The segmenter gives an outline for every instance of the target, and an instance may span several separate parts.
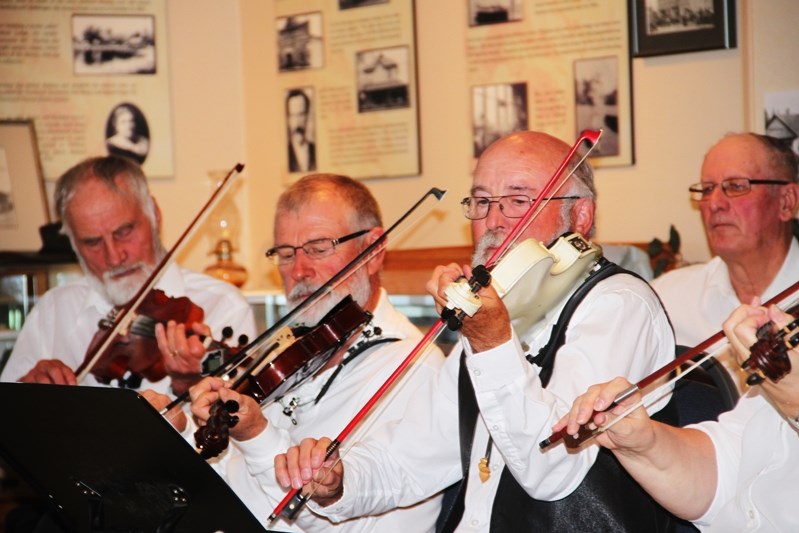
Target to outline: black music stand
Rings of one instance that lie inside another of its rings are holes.
[[[266,531],[225,482],[146,400],[129,389],[0,383],[0,453],[22,478],[49,500],[63,525],[69,531],[129,533],[136,532],[178,533],[247,532]]]

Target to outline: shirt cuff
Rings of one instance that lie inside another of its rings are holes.
[[[268,423],[266,428],[258,435],[245,441],[233,441],[235,445],[241,452],[244,457],[246,462],[251,473],[256,474],[262,473],[274,470],[274,459],[276,455],[283,453],[290,447],[291,443],[286,431],[275,428],[273,424]]]
[[[472,382],[476,392],[480,390],[485,391],[497,390],[507,386],[511,380],[520,379],[527,382],[529,372],[537,376],[537,368],[526,360],[519,340],[514,332],[508,341],[489,350],[475,354],[469,344],[467,339],[463,337],[463,344],[466,355],[466,366],[472,378]]]

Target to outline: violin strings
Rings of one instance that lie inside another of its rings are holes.
[[[724,343],[720,346],[707,352],[703,357],[698,360],[691,362],[690,366],[684,369],[665,382],[656,387],[642,396],[641,400],[632,405],[607,423],[599,427],[587,438],[582,442],[585,442],[605,432],[624,419],[640,407],[649,408],[668,394],[673,391],[673,384],[686,376],[705,362],[718,355],[729,347],[729,343]]]

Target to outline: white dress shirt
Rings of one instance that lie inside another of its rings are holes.
[[[579,453],[569,453],[563,445],[542,453],[537,444],[551,434],[551,426],[570,409],[574,399],[591,385],[623,375],[635,382],[674,359],[674,339],[670,325],[654,292],[641,281],[628,275],[615,275],[598,283],[578,307],[571,320],[565,342],[557,354],[553,374],[547,389],[542,389],[537,376],[539,368],[526,361],[524,353],[535,354],[546,343],[564,302],[554,309],[521,340],[514,334],[512,340],[487,352],[473,355],[466,341],[467,365],[480,409],[470,465],[464,513],[459,531],[489,531],[491,511],[501,472],[505,463],[530,496],[542,500],[557,500],[569,495],[581,482],[599,452],[594,445]],[[458,411],[458,346],[445,363],[438,381],[419,391],[410,403],[402,421],[387,427],[354,447],[344,459],[344,493],[340,501],[326,508],[313,507],[336,521],[364,513],[381,512],[394,506],[411,504],[457,481],[461,476]],[[490,460],[491,475],[485,484],[478,479],[478,460],[484,455],[489,432],[495,442]]]
[[[92,288],[85,276],[65,285],[51,289],[36,304],[26,319],[9,359],[0,377],[0,381],[16,381],[30,371],[40,359],[59,359],[75,371],[84,361],[87,349],[98,330],[98,322],[107,315],[113,306],[103,295]],[[243,296],[233,285],[171,264],[165,271],[156,287],[172,297],[185,296],[204,310],[204,322],[210,326],[215,339],[221,339],[222,328],[229,326],[234,330],[234,342],[240,334],[246,334],[252,340],[256,332],[252,310]],[[152,389],[162,393],[171,393],[170,381],[167,377],[155,383],[143,380],[141,389]],[[89,373],[81,384],[96,386],[101,384]]]
[[[732,411],[722,414],[718,422],[704,422],[694,426],[709,435],[715,448],[718,477],[716,493],[709,509],[695,524],[703,531],[724,532],[799,532],[799,513],[796,508],[799,495],[799,434],[758,392],[759,388],[753,388]]]
[[[418,329],[392,306],[385,291],[382,290],[371,324],[381,328],[383,338],[397,338],[401,340],[377,345],[360,354],[342,368],[318,403],[313,402],[336,369],[331,368],[287,394],[280,400],[264,406],[263,411],[268,421],[267,428],[255,438],[242,442],[234,441],[214,466],[265,527],[281,531],[393,532],[401,533],[433,531],[440,508],[440,496],[435,496],[417,505],[335,524],[302,508],[293,524],[281,517],[273,523],[267,523],[268,516],[287,493],[277,484],[274,473],[274,457],[308,437],[318,438],[323,436],[336,437],[411,351],[422,337]],[[424,386],[434,380],[444,360],[443,354],[434,345],[426,357],[412,366],[410,379],[400,381],[389,394],[342,444],[341,453],[345,455],[349,446],[370,432],[403,414],[410,399]],[[284,414],[284,409],[293,398],[298,406],[290,415]]]
[[[718,256],[706,263],[687,266],[670,271],[655,279],[651,284],[660,297],[670,317],[674,329],[677,344],[691,347],[698,344],[722,329],[722,324],[737,307],[741,304],[731,284],[726,264]],[[799,280],[799,243],[793,238],[787,257],[777,275],[761,297],[762,302],[766,301]]]

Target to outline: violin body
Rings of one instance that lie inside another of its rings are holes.
[[[203,322],[204,311],[187,297],[169,297],[162,290],[154,289],[143,300],[128,331],[120,333],[103,353],[90,371],[100,383],[107,384],[116,379],[122,386],[138,387],[143,377],[152,382],[163,380],[166,375],[161,353],[154,335],[155,323],[165,323],[171,320],[185,325],[188,331],[194,322]],[[108,331],[113,326],[115,316],[113,310],[111,316],[100,321],[98,330],[89,346],[86,356],[95,353],[97,347],[103,342]],[[80,372],[89,361],[85,360],[76,373]]]
[[[313,377],[332,357],[352,335],[372,319],[372,314],[364,310],[348,294],[309,331],[295,331],[295,340],[276,355],[271,354],[267,362],[256,370],[246,372],[231,388],[241,394],[252,397],[261,404],[267,403],[283,396],[309,378]],[[233,415],[238,409],[236,402],[223,402],[219,400],[211,409],[207,423],[195,432],[195,441],[204,458],[215,457],[228,446],[228,428],[234,426],[238,419]]]
[[[352,335],[372,318],[371,314],[365,311],[349,295],[344,298],[314,327],[307,331],[294,330],[296,340],[276,357],[272,358],[261,370],[248,374],[241,383],[233,387],[237,392],[251,396],[261,404],[269,402],[281,397],[300,384],[317,373]]]
[[[560,237],[548,248],[535,239],[528,239],[518,244],[503,257],[491,272],[492,284],[508,310],[512,324],[517,332],[525,332],[542,318],[555,305],[559,302],[581,281],[585,278],[602,252],[601,248],[576,233],[569,233]]]

